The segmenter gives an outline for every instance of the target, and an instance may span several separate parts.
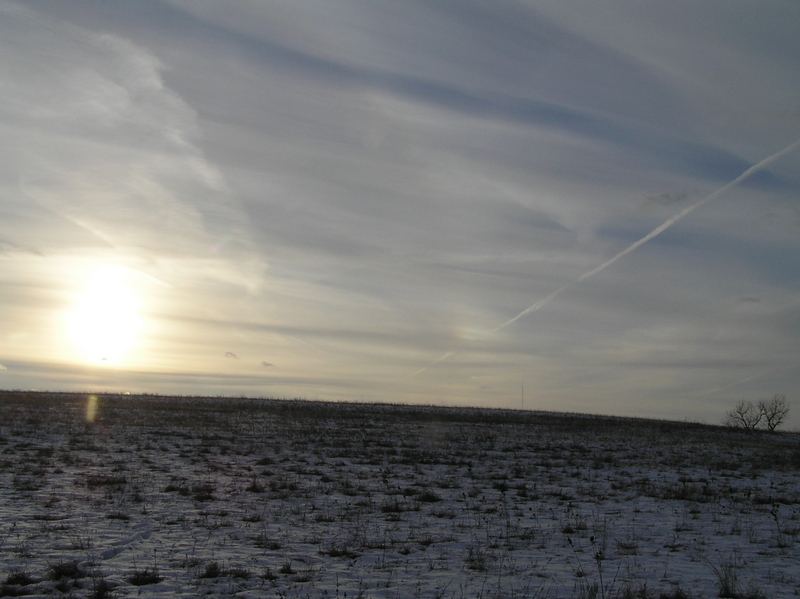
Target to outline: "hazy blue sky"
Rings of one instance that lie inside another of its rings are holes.
[[[583,277],[676,215],[800,138],[800,3],[787,1],[403,0],[33,0],[0,2],[0,387],[231,394],[518,407],[534,408],[718,421],[733,402],[785,393],[790,401],[800,398],[800,150],[788,152],[607,267]],[[560,289],[550,301],[509,322]]]

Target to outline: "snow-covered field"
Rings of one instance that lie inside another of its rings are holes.
[[[797,434],[746,433],[696,424],[507,411],[261,400],[0,393],[0,596],[145,597],[477,598],[788,597],[800,594],[800,440]]]

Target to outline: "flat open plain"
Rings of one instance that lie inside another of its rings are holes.
[[[698,424],[532,412],[267,400],[0,392],[0,591],[0,596],[130,597],[423,598],[573,598],[788,597],[800,594],[800,435],[753,433]]]

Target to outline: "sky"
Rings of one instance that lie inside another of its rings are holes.
[[[0,0],[0,388],[231,395],[521,408],[719,422],[734,403],[782,394],[797,404],[788,424],[800,426],[800,148],[800,46],[795,39],[800,7],[794,0],[753,2],[608,0],[236,0]]]

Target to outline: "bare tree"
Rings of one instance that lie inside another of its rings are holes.
[[[755,430],[761,421],[763,416],[760,408],[751,402],[745,401],[740,401],[732,410],[727,413],[724,423],[728,426],[750,430]]]
[[[775,394],[772,398],[768,399],[760,400],[758,404],[758,408],[766,428],[770,431],[774,431],[784,420],[788,414],[789,410],[789,405],[784,394]]]

